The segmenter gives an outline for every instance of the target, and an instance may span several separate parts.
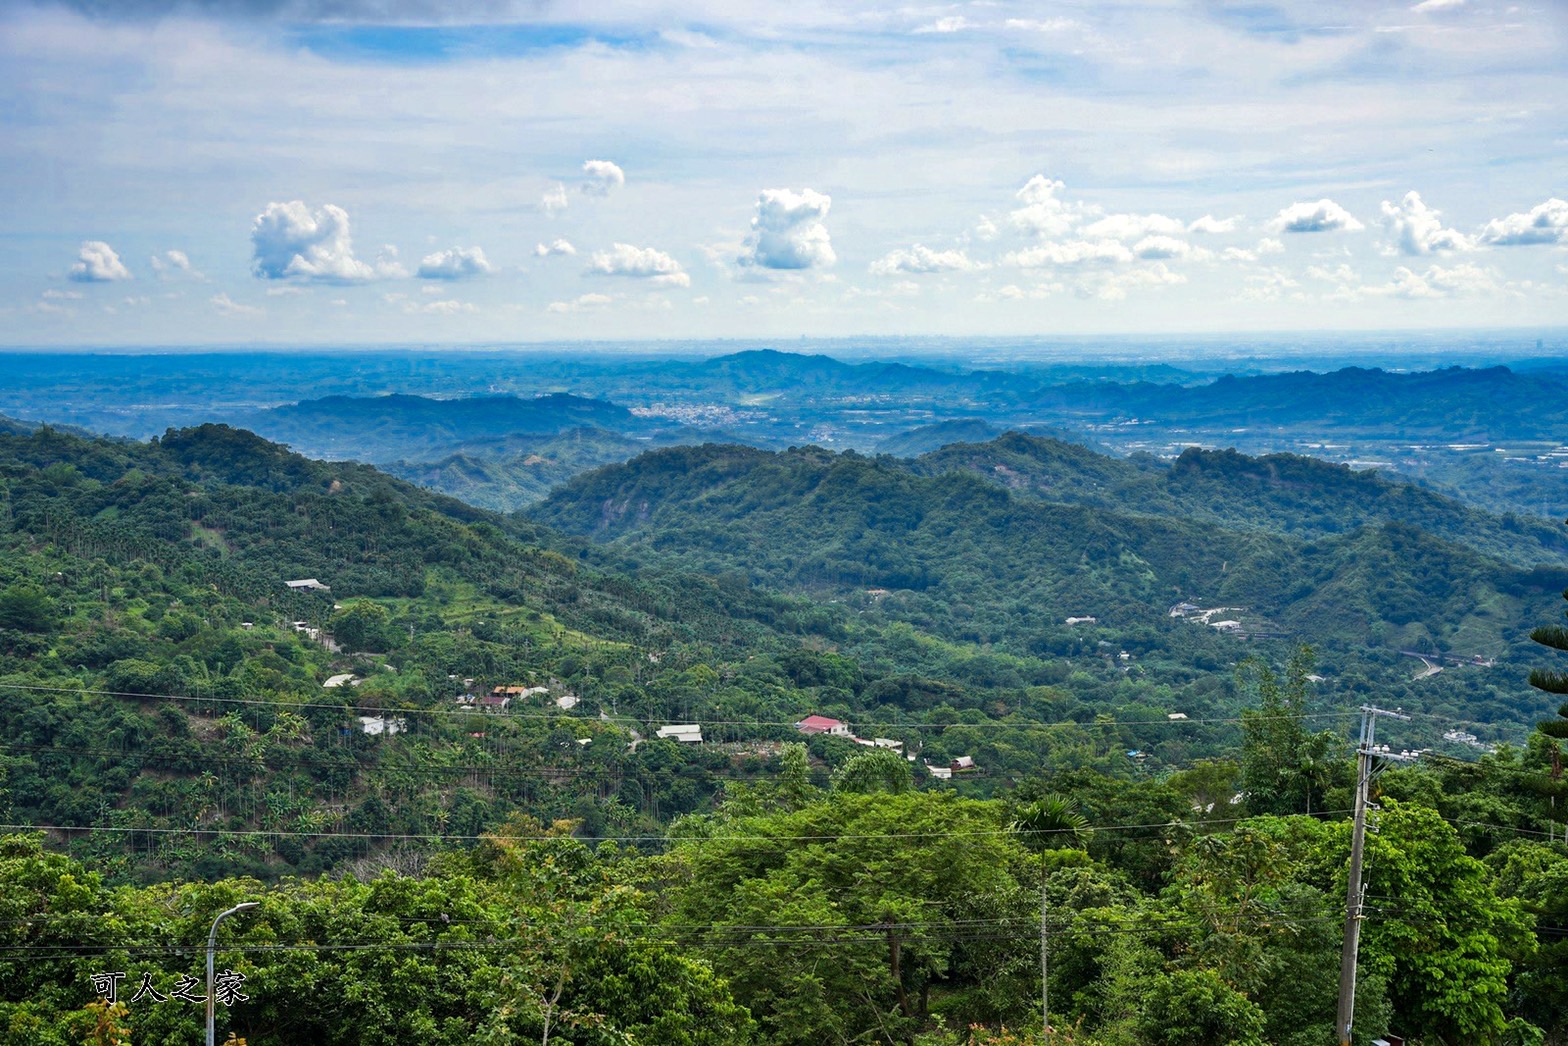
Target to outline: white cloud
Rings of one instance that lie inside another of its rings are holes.
[[[1451,10],[1464,6],[1467,0],[1422,0],[1409,9],[1414,12],[1425,13],[1436,11]]]
[[[1185,231],[1189,233],[1214,234],[1221,234],[1233,232],[1238,224],[1238,218],[1218,219],[1211,215],[1206,215],[1190,223]]]
[[[1084,227],[1080,232],[1087,238],[1128,240],[1155,235],[1178,235],[1187,231],[1185,222],[1159,214],[1112,214],[1099,219]]]
[[[1030,288],[1022,288],[1015,284],[1004,285],[993,294],[985,293],[976,296],[976,301],[986,302],[1040,300],[1061,292],[1065,289],[1062,283],[1052,283],[1036,284]]]
[[[210,298],[210,303],[221,315],[236,317],[254,317],[263,315],[265,310],[233,301],[225,291]]]
[[[149,257],[149,264],[159,279],[180,279],[205,280],[203,274],[195,270],[186,252],[176,249],[170,249],[159,255],[155,254]]]
[[[571,301],[559,301],[550,303],[545,311],[552,313],[572,313],[603,308],[614,302],[611,296],[598,293],[587,293]]]
[[[83,298],[83,293],[76,291],[66,291],[55,289],[47,289],[42,292],[43,299],[64,300],[79,300]]]
[[[1064,242],[1050,242],[1008,253],[1003,258],[1003,263],[1023,268],[1063,267],[1095,263],[1127,263],[1134,259],[1132,251],[1118,241],[1112,240],[1092,241],[1076,240]]]
[[[1247,276],[1248,286],[1241,291],[1238,298],[1249,301],[1268,302],[1277,301],[1286,296],[1296,300],[1302,297],[1299,291],[1299,282],[1281,270],[1271,268]]]
[[[376,276],[386,278],[402,278],[407,276],[408,272],[399,261],[399,251],[396,246],[389,244],[383,244],[378,252],[373,266]]]
[[[876,275],[889,275],[897,273],[927,274],[949,271],[972,271],[984,267],[970,259],[962,249],[937,251],[920,244],[916,244],[909,248],[896,249],[871,264],[870,272]]]
[[[1343,285],[1347,285],[1359,281],[1359,275],[1348,264],[1342,263],[1333,269],[1318,265],[1309,266],[1305,274],[1317,280]]]
[[[1361,288],[1363,293],[1374,296],[1389,296],[1416,299],[1427,299],[1496,293],[1502,289],[1492,273],[1466,261],[1447,268],[1434,265],[1421,274],[1402,266],[1395,270],[1392,281],[1388,284]]]
[[[123,264],[115,251],[104,241],[86,241],[81,244],[78,261],[68,272],[69,279],[78,282],[108,282],[132,279],[132,275]]]
[[[1308,233],[1334,231],[1358,231],[1364,228],[1363,224],[1332,200],[1324,199],[1315,202],[1298,202],[1280,211],[1270,224],[1272,231],[1287,233]]]
[[[1527,213],[1515,213],[1503,218],[1490,221],[1479,235],[1482,242],[1499,246],[1554,244],[1568,243],[1568,202],[1554,197],[1537,206]]]
[[[695,31],[675,29],[666,29],[659,32],[660,39],[677,46],[696,49],[709,50],[717,49],[720,45],[718,40],[713,37],[703,33]]]
[[[824,221],[831,207],[831,197],[808,188],[798,192],[786,189],[764,189],[758,196],[755,214],[739,260],[740,265],[776,270],[802,270],[831,266],[837,260]]]
[[[1443,228],[1439,212],[1427,206],[1415,190],[1406,194],[1398,204],[1383,200],[1381,207],[1384,223],[1397,240],[1400,251],[1407,255],[1420,256],[1441,252],[1473,250],[1475,245],[1471,238],[1455,230]]]
[[[1036,174],[1014,195],[1024,205],[1010,212],[1009,217],[1013,225],[1024,232],[1039,236],[1060,236],[1070,231],[1086,213],[1082,205],[1063,201],[1058,194],[1065,188],[1065,184]]]
[[[1016,18],[1009,18],[1004,21],[1004,26],[1009,29],[1037,32],[1058,32],[1077,27],[1078,23],[1066,18],[1053,18],[1041,20]]]
[[[934,22],[916,28],[912,31],[917,34],[948,34],[958,32],[969,27],[970,24],[966,18],[960,15],[942,17]]]
[[[1280,240],[1264,237],[1253,248],[1227,247],[1219,253],[1220,260],[1233,261],[1254,262],[1265,256],[1284,252],[1284,245]]]
[[[566,209],[570,205],[564,184],[556,183],[541,196],[539,207],[545,213],[552,216]]]
[[[272,202],[254,221],[251,234],[253,249],[252,272],[261,279],[296,279],[335,283],[350,283],[406,274],[397,263],[395,250],[384,247],[374,267],[354,257],[347,212],[330,203],[312,212],[302,201],[284,203]]]
[[[611,191],[624,185],[626,181],[624,171],[616,164],[607,160],[589,160],[584,163],[582,169],[585,179],[580,187],[582,194],[603,197],[609,195]]]
[[[1139,258],[1148,260],[1177,259],[1207,260],[1213,256],[1207,249],[1195,247],[1185,241],[1167,235],[1153,235],[1144,238],[1133,246],[1133,253]]]
[[[485,275],[495,271],[479,246],[467,248],[455,247],[427,255],[422,259],[416,274],[422,279],[455,280]]]
[[[1116,301],[1124,300],[1130,291],[1183,284],[1188,281],[1184,275],[1171,270],[1160,261],[1151,266],[1135,268],[1124,271],[1104,274],[1096,279],[1079,287],[1078,291],[1081,296],[1094,296],[1103,300]]]
[[[609,251],[596,252],[591,256],[587,274],[648,279],[657,285],[690,286],[690,277],[673,257],[652,247],[640,248],[626,243],[615,243]]]
[[[565,239],[557,238],[548,245],[542,242],[537,244],[533,252],[536,257],[563,256],[574,256],[577,252],[576,248]]]
[[[439,300],[421,304],[409,303],[404,306],[404,312],[442,315],[453,315],[478,312],[477,307],[471,303],[454,300]]]

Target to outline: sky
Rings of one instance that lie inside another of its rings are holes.
[[[469,344],[585,340],[1568,327],[1568,4],[1560,0],[1110,0],[880,4],[843,0],[76,0],[0,3],[0,346]]]

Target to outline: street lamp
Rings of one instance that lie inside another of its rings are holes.
[[[218,926],[226,918],[239,912],[258,906],[259,902],[244,902],[224,911],[214,919],[209,936],[206,953],[206,1046],[215,1046],[214,956]]]

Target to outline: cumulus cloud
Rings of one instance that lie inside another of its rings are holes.
[[[422,259],[417,271],[418,278],[436,280],[457,280],[485,275],[495,271],[479,246],[467,248],[455,247],[427,255]]]
[[[536,257],[565,256],[574,256],[577,252],[576,248],[565,239],[557,238],[548,245],[542,242],[537,244],[533,252]]]
[[[234,317],[255,317],[264,314],[263,309],[233,301],[225,291],[213,296],[209,300],[210,304],[222,315]]]
[[[1082,205],[1065,201],[1058,195],[1065,187],[1064,183],[1036,174],[1015,195],[1022,206],[1010,212],[1009,217],[1013,225],[1020,230],[1038,236],[1060,236],[1070,231],[1085,213]]]
[[[739,260],[741,265],[777,270],[803,270],[831,266],[837,260],[824,222],[831,205],[831,197],[807,188],[798,193],[786,188],[763,190],[758,197],[755,214]]]
[[[1473,250],[1475,245],[1471,238],[1453,229],[1444,228],[1440,220],[1440,213],[1425,204],[1417,192],[1412,190],[1406,194],[1398,204],[1383,200],[1381,207],[1384,223],[1397,241],[1399,249],[1406,255],[1419,256],[1442,252]]]
[[[1499,246],[1554,244],[1568,244],[1568,201],[1552,198],[1526,213],[1517,213],[1488,222],[1480,234],[1482,242]]]
[[[147,261],[160,280],[181,279],[204,280],[203,274],[195,270],[186,253],[176,249],[171,249],[159,254],[151,255]]]
[[[478,311],[476,306],[471,303],[454,300],[438,300],[421,304],[409,303],[404,306],[404,311],[410,313],[420,313],[450,316],[465,313],[473,313]]]
[[[1346,285],[1359,281],[1359,275],[1347,263],[1341,263],[1336,267],[1331,269],[1325,266],[1317,265],[1309,266],[1306,271],[1307,275],[1315,279],[1342,285]]]
[[[1133,261],[1133,252],[1116,240],[1091,241],[1076,240],[1063,242],[1051,242],[1008,253],[1003,258],[1004,264],[1025,268],[1067,267],[1096,263],[1123,263]]]
[[[1158,262],[1153,265],[1103,275],[1096,281],[1078,288],[1081,296],[1093,295],[1103,300],[1114,301],[1124,300],[1131,291],[1182,284],[1187,282],[1187,277],[1170,269],[1162,263]]]
[[[907,248],[896,249],[871,264],[870,271],[876,275],[890,275],[898,273],[925,274],[953,271],[973,271],[983,266],[968,257],[962,249],[937,251],[920,244]]]
[[[573,313],[603,308],[611,304],[613,300],[611,296],[598,293],[587,293],[571,301],[559,301],[550,303],[545,311],[552,313]]]
[[[1155,235],[1171,236],[1187,232],[1185,222],[1159,214],[1112,214],[1099,219],[1080,230],[1085,237],[1093,239],[1109,239],[1130,240]]]
[[[399,251],[396,246],[384,243],[378,251],[373,267],[377,277],[396,278],[406,277],[408,273],[399,261]]]
[[[1396,269],[1390,284],[1362,288],[1363,293],[1375,296],[1389,296],[1413,299],[1429,299],[1495,293],[1502,289],[1492,273],[1471,263],[1460,263],[1447,268],[1434,265],[1419,273],[1402,266]]]
[[[652,247],[640,248],[626,243],[615,243],[609,251],[595,252],[591,257],[586,273],[596,275],[617,276],[647,279],[656,284],[686,287],[690,285],[690,277],[673,257]]]
[[[1188,259],[1202,261],[1212,257],[1212,253],[1204,248],[1195,247],[1186,241],[1168,235],[1154,235],[1146,237],[1135,244],[1132,249],[1137,258],[1149,260]]]
[[[1298,202],[1280,211],[1270,224],[1272,231],[1287,233],[1309,233],[1335,231],[1358,231],[1364,228],[1363,224],[1333,200],[1323,199],[1315,202]]]
[[[132,275],[112,248],[104,241],[86,241],[81,244],[78,261],[69,269],[68,278],[77,282],[109,282],[132,279]]]
[[[564,210],[568,207],[569,202],[564,184],[556,183],[542,195],[539,206],[542,211],[548,215],[554,215]]]
[[[354,257],[347,211],[329,203],[313,211],[298,200],[284,203],[272,202],[254,220],[251,236],[253,251],[252,271],[258,278],[274,280],[293,279],[335,283],[351,283],[404,274],[397,263],[395,250],[384,246],[375,266]]]
[[[580,187],[582,194],[601,197],[607,196],[615,189],[624,185],[626,180],[623,169],[613,162],[606,160],[589,160],[584,163],[582,169],[585,179]]]
[[[1238,218],[1218,219],[1211,215],[1206,215],[1188,224],[1186,232],[1190,233],[1213,234],[1221,234],[1233,232],[1238,224]]]
[[[1238,296],[1241,300],[1263,302],[1277,301],[1284,297],[1300,300],[1299,282],[1283,271],[1272,268],[1247,276],[1248,286],[1242,290]]]

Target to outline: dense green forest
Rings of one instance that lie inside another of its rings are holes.
[[[1181,665],[1214,671],[1250,652],[1239,635],[1316,645],[1333,678],[1359,677],[1419,707],[1453,707],[1443,679],[1413,691],[1407,686],[1415,664],[1404,652],[1504,660],[1525,654],[1531,618],[1567,582],[1560,538],[1543,524],[1488,516],[1416,488],[1306,459],[1192,452],[1168,468],[1104,457],[1080,447],[1013,434],[987,444],[954,446],[911,462],[804,448],[782,453],[715,445],[664,450],[581,477],[553,493],[532,518],[598,541],[629,568],[672,563],[707,572],[740,571],[751,581],[854,605],[858,618],[887,635],[906,625],[941,641],[978,647],[991,656],[1049,660],[1107,650],[1132,656],[1122,667],[1168,680],[1181,679]],[[1521,680],[1477,669],[1466,683],[1463,716],[1474,719],[1528,719],[1547,707]],[[1181,601],[1221,610],[1239,625],[1230,635],[1168,612]],[[1519,546],[1507,562],[1495,555],[1513,534]]]
[[[1554,554],[1556,537],[1365,476],[1292,460],[1201,454],[1159,471],[1016,435],[911,462],[810,449],[779,453],[716,446],[659,451],[573,481],[531,519],[493,514],[356,465],[314,462],[237,429],[212,424],[141,443],[89,439],[45,428],[0,437],[0,832],[0,1042],[196,1042],[202,1007],[172,996],[182,976],[197,976],[211,916],[242,899],[262,904],[225,925],[218,967],[245,980],[220,1019],[247,1042],[1038,1043],[1042,907],[1049,945],[1052,1042],[1107,1045],[1331,1042],[1352,780],[1347,740],[1356,706],[1372,698],[1413,712],[1387,739],[1433,752],[1380,776],[1356,1042],[1391,1029],[1426,1044],[1562,1042],[1568,860],[1546,840],[1568,808],[1545,740],[1527,729],[1549,704],[1523,684],[1528,637],[1568,578],[1504,544]],[[1224,607],[1244,598],[1262,627],[1249,639],[1167,613],[1179,599]],[[1454,664],[1420,679],[1404,643],[1430,654],[1497,654],[1493,667]],[[811,712],[840,718],[866,743],[794,729]],[[701,745],[656,737],[670,723],[701,724]],[[496,686],[521,689],[504,710],[478,711]],[[1066,810],[1073,830],[1040,828],[1042,813]],[[93,976],[124,971],[112,1005]]]

